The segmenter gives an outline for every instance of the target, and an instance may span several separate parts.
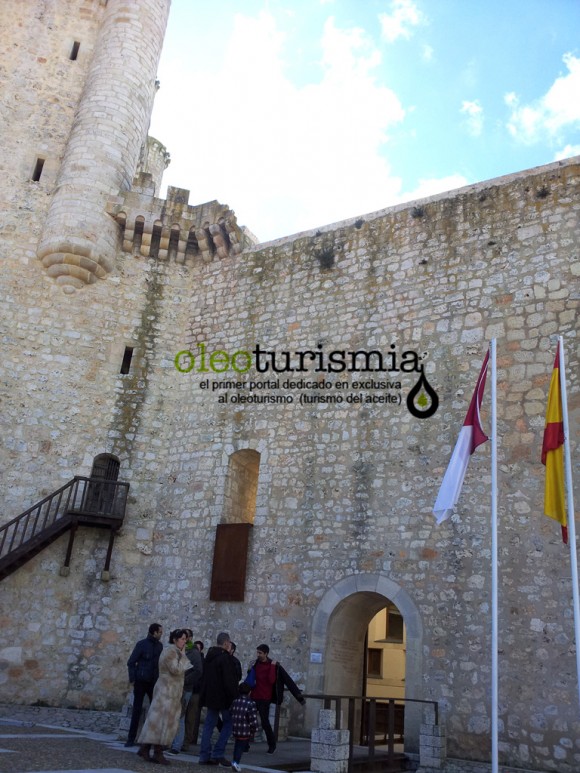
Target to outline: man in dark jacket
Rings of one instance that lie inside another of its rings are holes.
[[[200,704],[201,678],[203,674],[203,667],[204,655],[203,653],[204,645],[202,641],[198,640],[193,643],[193,647],[188,656],[191,662],[195,665],[194,658],[200,671],[200,679],[194,684],[192,694],[186,711],[185,722],[185,733],[182,748],[183,751],[188,751],[190,745],[197,742],[199,728],[200,714]]]
[[[127,663],[130,683],[133,684],[134,693],[132,713],[127,742],[124,744],[128,747],[134,746],[145,695],[152,701],[153,689],[158,677],[158,664],[163,645],[160,640],[163,634],[162,626],[156,622],[149,626],[149,632],[147,638],[137,642]]]
[[[211,647],[204,658],[202,683],[200,697],[200,704],[207,707],[207,711],[200,745],[199,764],[218,764],[224,767],[231,767],[231,763],[224,757],[226,745],[232,730],[232,721],[229,709],[233,701],[238,696],[238,682],[234,662],[231,656],[231,641],[228,633],[222,632],[217,636],[217,646]],[[223,725],[213,749],[211,745],[211,737],[221,713]]]
[[[284,688],[287,687],[295,699],[304,706],[305,700],[300,690],[290,676],[280,664],[268,657],[270,647],[266,644],[261,644],[256,648],[257,659],[254,664],[256,676],[256,685],[252,690],[251,695],[255,702],[266,737],[268,744],[268,753],[273,754],[276,749],[276,738],[269,719],[269,710],[272,703],[278,705],[282,704],[284,695]]]

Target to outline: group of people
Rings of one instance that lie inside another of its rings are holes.
[[[194,640],[191,629],[176,629],[169,635],[169,646],[164,648],[161,642],[163,631],[161,624],[152,623],[147,638],[137,643],[127,663],[130,681],[134,690],[133,708],[126,746],[139,745],[138,755],[145,759],[165,765],[170,764],[163,752],[167,749],[174,754],[187,750],[197,736],[201,708],[206,706],[206,715],[200,744],[199,763],[233,768],[239,773],[241,759],[258,729],[258,716],[268,744],[268,754],[276,751],[276,737],[269,718],[270,704],[282,704],[285,686],[302,705],[305,701],[301,692],[284,668],[269,656],[268,644],[261,644],[257,647],[255,660],[244,679],[240,662],[234,654],[236,646],[225,631],[217,635],[216,644],[203,656],[204,642]],[[137,739],[137,733],[145,695],[149,696],[150,706],[146,720]],[[232,733],[235,739],[232,762],[225,757],[226,746]],[[219,733],[216,741],[212,744],[212,736],[217,726]]]

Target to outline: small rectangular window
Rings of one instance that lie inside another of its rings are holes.
[[[130,368],[133,352],[133,347],[125,347],[125,350],[121,367],[120,374],[127,374],[130,372]]]
[[[40,180],[42,174],[43,168],[45,161],[45,159],[38,157],[36,162],[32,176],[32,181],[36,182]]]
[[[80,46],[80,42],[76,41],[74,41],[69,58],[72,61],[76,61],[77,59]]]
[[[367,651],[368,658],[367,669],[367,676],[374,678],[382,678],[382,650],[377,648],[368,648]]]
[[[391,608],[387,607],[386,612],[386,624],[385,641],[396,643],[404,643],[404,624],[403,619],[399,611]]]

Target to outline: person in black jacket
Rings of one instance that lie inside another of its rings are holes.
[[[160,640],[163,634],[162,626],[156,622],[149,626],[149,632],[147,638],[137,642],[127,662],[129,681],[133,685],[134,695],[132,712],[126,747],[134,746],[142,710],[143,701],[146,694],[152,702],[153,689],[159,675],[158,666],[160,655],[164,647]]]
[[[217,646],[211,647],[204,660],[202,683],[200,695],[200,705],[208,707],[200,745],[199,764],[218,764],[224,767],[231,767],[231,762],[224,757],[226,745],[232,730],[232,718],[229,710],[232,703],[238,694],[238,681],[234,661],[230,654],[231,648],[231,641],[228,633],[223,632],[217,635]],[[212,734],[220,714],[223,724],[218,738],[212,750],[211,740]]]

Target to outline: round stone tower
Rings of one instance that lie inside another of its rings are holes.
[[[156,74],[171,0],[108,0],[81,99],[74,119],[38,250],[38,256],[52,277],[68,292],[106,276],[112,270],[119,239],[119,226],[105,211],[107,200],[130,188],[138,163],[140,151],[146,137],[156,89]]]

